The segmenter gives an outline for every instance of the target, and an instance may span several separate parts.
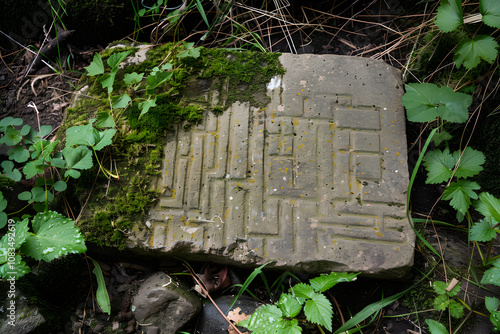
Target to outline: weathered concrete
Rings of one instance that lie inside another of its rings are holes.
[[[403,90],[398,71],[382,62],[369,59],[342,56],[282,55],[281,60],[288,73],[269,82],[268,93],[272,99],[268,107],[260,110],[250,107],[248,103],[235,103],[219,117],[210,113],[202,124],[188,132],[180,130],[172,134],[166,145],[162,177],[157,186],[164,191],[159,203],[150,213],[150,236],[141,241],[148,248],[168,253],[201,258],[244,264],[260,264],[272,259],[275,266],[312,272],[337,271],[361,271],[367,274],[401,275],[413,262],[414,234],[405,217],[408,176],[406,157],[405,117],[401,101]]]

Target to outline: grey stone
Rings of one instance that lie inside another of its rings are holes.
[[[21,291],[17,290],[15,298],[6,298],[0,309],[0,333],[11,334],[19,334],[30,333],[45,322],[45,319],[37,307],[28,305],[27,299]]]
[[[406,218],[406,197],[408,178],[404,109],[401,103],[403,88],[399,71],[381,61],[363,58],[329,55],[297,55],[283,54],[280,59],[287,71],[285,75],[274,78],[267,86],[271,102],[265,109],[252,108],[246,101],[235,103],[219,117],[209,113],[203,123],[187,132],[179,129],[170,135],[164,150],[163,173],[157,185],[163,192],[158,205],[150,211],[150,218],[146,223],[148,233],[142,232],[141,238],[131,239],[130,246],[139,246],[190,259],[202,259],[228,263],[257,265],[274,260],[272,266],[308,272],[359,271],[365,274],[392,277],[402,276],[413,263],[414,233]],[[213,104],[218,104],[215,93]]]
[[[197,333],[204,334],[228,334],[229,323],[224,319],[220,313],[212,303],[206,303],[204,306],[197,325]],[[234,296],[225,295],[214,299],[215,303],[223,313],[227,316],[229,311],[239,307],[242,313],[249,315],[253,314],[257,308],[264,303],[259,302],[253,298],[246,296],[240,296],[234,305],[230,310],[229,306],[233,303]],[[248,331],[242,327],[237,327],[242,333]]]
[[[137,294],[132,301],[132,308],[135,318],[141,326],[155,326],[160,328],[162,334],[174,334],[178,330],[197,314],[201,309],[201,302],[195,294],[182,286],[177,282],[163,272],[159,272],[154,274],[142,283]]]

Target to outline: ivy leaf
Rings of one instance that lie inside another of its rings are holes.
[[[276,331],[285,327],[282,316],[282,312],[277,306],[273,305],[262,305],[256,309],[254,313],[248,318],[244,320],[238,322],[238,326],[242,326],[247,328],[253,331],[253,333],[272,333]]]
[[[142,81],[144,74],[145,73],[141,73],[139,74],[136,72],[132,72],[134,73],[128,73],[124,75],[124,77],[123,81],[128,85],[132,85],[138,83],[139,83]]]
[[[449,333],[445,326],[442,324],[434,320],[430,319],[425,319],[426,322],[429,327],[429,331],[433,334],[449,334]]]
[[[475,182],[460,179],[456,182],[452,182],[449,186],[447,186],[443,194],[443,200],[451,200],[450,205],[455,209],[463,214],[466,213],[471,203],[471,199],[477,199],[477,195],[474,191],[481,189],[480,185]]]
[[[312,299],[305,301],[304,312],[308,321],[315,323],[327,328],[331,333],[332,329],[332,320],[333,312],[331,304],[327,298],[323,294],[319,293],[314,293],[311,298]]]
[[[97,113],[97,119],[95,125],[95,127],[99,129],[106,128],[112,128],[116,126],[116,124],[112,116],[109,111],[103,111]],[[115,106],[112,107],[115,108]]]
[[[91,150],[84,146],[78,146],[74,148],[70,146],[66,146],[62,151],[65,159],[66,159],[68,165],[68,169],[78,169],[83,170],[90,169],[93,165],[92,158],[92,154]]]
[[[94,56],[93,60],[89,66],[85,67],[86,71],[87,71],[88,75],[93,76],[98,75],[104,73],[104,65],[101,57],[97,52]]]
[[[156,106],[156,102],[157,96],[155,96],[154,99],[145,101],[140,103],[139,103],[138,107],[140,111],[141,109],[141,115],[140,113],[139,118],[143,117],[141,116],[147,113],[151,107],[155,107]]]
[[[285,317],[293,318],[294,317],[300,312],[302,308],[302,304],[294,297],[290,294],[286,293],[283,293],[280,297],[278,303],[277,303],[282,312]]]
[[[500,269],[498,265],[499,260],[498,259],[492,264],[494,265],[491,269],[486,270],[481,280],[482,285],[483,284],[492,284],[498,286],[500,286]]]
[[[473,241],[486,242],[491,240],[495,238],[497,233],[496,232],[492,225],[488,220],[482,219],[482,220],[474,224],[475,225],[470,228],[470,237],[469,239]]]
[[[291,293],[293,290],[293,294],[295,297],[302,298],[310,298],[315,294],[314,290],[312,286],[304,283],[300,283],[295,285],[291,288],[290,289]]]
[[[0,276],[4,279],[12,278],[18,279],[31,271],[31,270],[22,259],[22,257],[18,254],[16,254],[13,263],[5,263],[4,265],[0,266]]]
[[[112,100],[117,100],[112,102],[114,102],[112,107],[115,109],[126,108],[128,105],[132,100],[129,95],[125,93],[117,98],[116,98]]]
[[[497,49],[499,45],[492,36],[480,35],[472,39],[467,39],[459,43],[455,52],[454,61],[458,69],[462,64],[469,70],[475,67],[479,64],[481,59],[482,59],[491,64],[493,63],[496,58],[498,53]]]
[[[486,192],[484,192],[479,195],[479,202],[476,203],[476,208],[480,213],[486,217],[492,217],[496,222],[500,222],[500,200],[496,198],[492,195]]]
[[[26,241],[21,247],[21,252],[28,256],[32,257],[37,260],[43,260],[47,262],[51,261],[56,258],[72,253],[81,253],[86,251],[86,248],[83,237],[80,233],[73,220],[66,217],[56,212],[50,211],[37,213],[32,222],[33,234],[30,234]]]
[[[447,147],[443,151],[436,149],[427,153],[424,158],[424,165],[428,173],[426,183],[429,184],[436,184],[444,182],[449,180],[453,174],[453,168],[457,162],[454,158]]]
[[[481,165],[485,163],[485,157],[483,153],[477,150],[467,147],[463,152],[461,156],[459,151],[455,151],[453,154],[454,159],[458,162],[460,157],[460,162],[455,174],[456,178],[465,178],[477,175],[477,174],[484,169]]]
[[[334,286],[338,283],[343,282],[350,282],[356,280],[358,273],[337,273],[333,272],[328,275],[322,274],[320,276],[310,280],[310,284],[316,292],[323,292],[328,290]]]
[[[131,50],[127,51],[112,54],[109,58],[108,57],[107,64],[113,69],[111,70],[117,69],[119,64],[133,51]]]
[[[112,144],[112,139],[115,134],[117,130],[113,128],[114,129],[108,129],[104,131],[96,131],[95,133],[96,137],[95,144],[93,147],[94,150],[98,151],[107,146]]]
[[[450,32],[454,30],[463,23],[463,16],[462,5],[461,0],[442,0],[440,5],[436,16],[435,23],[443,32]]]
[[[486,296],[485,299],[485,305],[487,309],[490,313],[496,312],[497,311],[499,306],[500,306],[500,301],[498,298]]]
[[[489,26],[496,28],[500,28],[500,4],[498,0],[480,0],[480,12],[482,16],[482,21]]]

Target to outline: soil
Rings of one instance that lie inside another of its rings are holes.
[[[90,245],[87,254],[98,260],[102,266],[113,309],[118,310],[118,317],[109,318],[96,308],[89,296],[96,283],[89,271],[86,259],[82,256],[70,256],[58,261],[40,264],[38,275],[28,275],[20,281],[27,287],[32,286],[35,290],[26,288],[35,304],[39,298],[45,300],[45,310],[51,309],[51,313],[61,315],[52,317],[38,332],[45,333],[100,332],[107,328],[120,328],[127,333],[141,333],[130,311],[131,296],[136,292],[141,282],[151,273],[160,270],[170,273],[180,273],[186,271],[180,262],[148,263],[131,256],[126,252],[117,252],[101,249]],[[11,116],[22,118],[26,124],[38,129],[38,124],[51,125],[54,133],[59,127],[83,68],[88,65],[94,52],[102,48],[98,45],[83,45],[69,37],[61,47],[63,51],[72,54],[71,60],[56,74],[41,62],[33,70],[28,70],[35,56],[17,47],[0,47],[2,62],[0,66],[0,118]],[[397,48],[392,52],[382,53],[385,45],[395,38],[388,29],[382,29],[380,24],[391,24],[390,28],[399,29],[402,22],[390,21],[387,15],[397,15],[406,11],[405,5],[395,1],[355,1],[355,6],[347,6],[339,11],[338,16],[355,17],[360,21],[338,21],[343,25],[341,30],[310,29],[296,30],[288,41],[278,32],[272,36],[272,52],[289,52],[294,49],[299,53],[338,54],[381,58],[400,69],[410,48]],[[415,270],[403,281],[383,281],[367,278],[333,289],[329,292],[341,309],[345,320],[369,304],[408,288],[437,262],[420,244],[416,247]],[[441,269],[437,277],[426,279],[420,284],[420,294],[403,298],[383,309],[368,328],[367,333],[426,333],[420,328],[424,321],[412,312],[432,307],[433,294],[428,292],[429,282],[448,275]],[[466,233],[451,229],[436,228],[429,224],[419,229],[435,247],[444,246],[447,264],[455,270],[466,272],[469,256]],[[412,211],[415,217],[422,218],[432,211],[433,218],[455,223],[454,210],[442,202],[435,206],[443,191],[442,186],[426,185],[423,173],[418,176],[412,194]],[[489,319],[473,314],[460,333],[492,333]],[[409,161],[411,171],[418,157],[418,146],[412,146],[421,130],[419,124],[408,123]],[[321,9],[325,12],[330,9],[329,2],[294,1],[291,7],[292,14],[301,13],[301,7]],[[317,23],[327,25],[332,18],[317,12],[312,16]],[[341,324],[340,312],[334,307],[334,322]],[[184,331],[195,333],[196,322],[187,325]],[[479,295],[475,300],[467,300],[472,304],[483,305]],[[192,285],[191,278],[184,276],[179,277]],[[239,270],[241,280],[245,279],[246,272]],[[204,264],[192,264],[199,271]],[[6,148],[1,147],[0,155],[6,155]],[[29,102],[34,102],[36,109],[28,106]],[[213,41],[207,40],[205,44],[209,46]],[[272,282],[275,273],[269,273]],[[477,289],[473,292],[480,294],[482,290]],[[123,38],[132,33],[124,32]],[[255,291],[260,289],[258,282]],[[389,319],[383,316],[396,316]],[[56,271],[57,279],[52,276]]]

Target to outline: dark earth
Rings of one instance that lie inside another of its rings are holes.
[[[42,25],[47,29],[51,21],[44,2],[31,2],[29,11],[20,13],[23,1],[4,0],[0,6],[0,59],[0,117],[19,117],[34,128],[38,128],[38,124],[51,125],[55,134],[63,119],[65,110],[69,103],[80,76],[96,52],[114,40],[135,38],[148,43],[155,24],[151,24],[135,37],[133,15],[126,1],[98,1],[84,9],[75,5],[73,0],[67,2],[68,16],[64,21],[71,32],[59,44],[60,58],[54,49],[58,46],[54,42],[45,61],[59,71],[55,72],[40,60],[35,61],[36,54],[26,51],[6,37],[6,33],[25,46],[32,45],[39,47],[45,45]],[[47,322],[36,331],[40,333],[100,333],[110,329],[121,328],[123,333],[141,333],[130,309],[132,298],[142,281],[154,272],[163,271],[175,276],[190,286],[194,284],[182,262],[178,261],[138,258],[127,253],[88,245],[88,255],[98,260],[103,269],[114,315],[110,318],[101,312],[94,302],[91,291],[96,287],[95,277],[91,273],[88,260],[82,255],[69,256],[50,263],[30,263],[35,273],[24,277],[18,282],[31,304],[37,305],[42,313],[49,315]],[[269,51],[345,55],[380,58],[401,70],[413,45],[407,43],[388,51],[386,47],[398,37],[392,30],[401,31],[423,20],[422,16],[411,17],[423,13],[425,2],[407,4],[396,1],[376,1],[355,1],[333,7],[332,1],[293,1],[288,9],[293,22],[310,22],[307,27],[290,26],[288,38],[275,21],[267,42]],[[382,310],[362,332],[367,333],[427,333],[421,328],[428,313],[415,314],[416,310],[432,309],[433,292],[428,283],[446,277],[447,273],[440,264],[438,258],[418,243],[415,251],[415,267],[404,280],[386,281],[365,277],[351,283],[335,287],[327,293],[334,302],[334,328],[369,304],[409,288],[434,266],[439,265],[432,277],[425,279],[410,293]],[[436,185],[426,185],[424,172],[420,170],[412,191],[411,207],[413,217],[446,221],[450,226],[444,227],[430,223],[418,226],[419,231],[437,248],[439,239],[447,265],[465,273],[469,264],[469,253],[471,245],[467,244],[466,226],[456,221],[453,208],[443,202],[438,202],[444,188]],[[487,118],[483,116],[478,117],[472,144],[478,150],[498,150],[499,114]],[[197,46],[218,47],[216,33],[203,40],[199,40],[204,28],[200,24],[199,13],[188,14],[179,37],[195,42]],[[419,124],[407,122],[410,173],[415,164],[425,135],[418,137],[423,130]],[[469,313],[468,321],[459,333],[493,333],[488,318]],[[498,164],[487,162],[487,170],[479,179],[483,188],[499,196]],[[469,305],[482,305],[480,289],[471,284],[466,300]],[[228,269],[233,272],[233,283],[242,283],[251,271]],[[253,283],[253,292],[264,301],[269,301],[259,279]],[[488,85],[484,77],[477,83],[479,92],[492,92],[497,85]],[[196,333],[196,319],[182,330],[189,333]],[[280,273],[267,271],[268,280],[272,282]],[[190,263],[200,273],[205,263]],[[308,328],[307,333],[320,333],[316,328]],[[160,42],[171,41],[173,36],[165,36]],[[485,102],[492,110],[496,107],[494,102]],[[233,291],[214,291],[214,296]],[[480,104],[476,93],[473,108]],[[34,101],[38,112],[27,105]],[[48,35],[49,44],[56,36],[52,33]],[[6,155],[6,148],[1,147],[0,154]],[[73,15],[82,14],[81,19],[73,19]],[[407,15],[405,19],[397,19],[397,15]],[[300,277],[303,281],[309,277],[303,273]],[[73,213],[77,215],[79,208],[74,206]],[[253,6],[251,0],[242,2]],[[426,13],[432,13],[430,4]],[[469,127],[466,131],[469,136],[472,131]]]

